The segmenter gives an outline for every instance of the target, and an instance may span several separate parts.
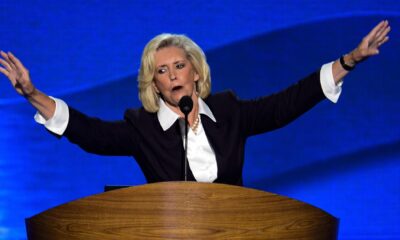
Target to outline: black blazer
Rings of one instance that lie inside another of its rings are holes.
[[[244,151],[246,140],[250,136],[266,132],[284,126],[311,108],[325,98],[320,85],[319,70],[290,87],[276,94],[248,101],[240,100],[230,91],[220,93],[209,96],[205,101],[213,113],[217,121],[216,123],[203,114],[201,120],[207,137],[216,155],[218,170],[218,177],[214,182],[238,185],[242,185],[242,171],[244,160]],[[129,109],[125,112],[124,120],[113,122],[106,122],[96,118],[89,117],[70,107],[70,119],[64,135],[72,142],[89,152],[104,155],[126,155],[133,156],[140,166],[148,182],[173,181],[182,180],[182,172],[184,151],[178,120],[168,131],[163,131],[157,117],[157,113],[149,113],[142,108],[138,109]],[[190,170],[188,180],[195,180]]]

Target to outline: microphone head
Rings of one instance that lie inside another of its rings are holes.
[[[183,96],[180,100],[178,105],[182,113],[185,113],[183,114],[188,115],[191,111],[193,107],[193,102],[191,98],[192,97],[187,96]]]

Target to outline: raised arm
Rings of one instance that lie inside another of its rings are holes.
[[[133,126],[125,120],[110,122],[103,121],[99,119],[89,117],[72,108],[67,108],[66,110],[69,117],[63,123],[67,124],[63,130],[59,131],[54,129],[61,129],[60,120],[60,116],[52,128],[47,129],[59,136],[65,136],[73,143],[77,144],[83,149],[88,152],[104,155],[136,155],[138,146],[137,135]],[[61,113],[55,114],[56,108],[56,102],[51,98],[37,89],[31,81],[28,70],[24,66],[19,59],[9,52],[7,53],[1,51],[0,65],[0,72],[7,76],[17,93],[26,98],[47,121]]]
[[[27,68],[23,65],[21,61],[10,52],[6,53],[2,51],[0,53],[2,58],[0,58],[0,72],[4,74],[10,81],[17,93],[26,98],[37,111],[47,120],[51,118],[54,114],[55,110],[55,102],[48,96],[37,89],[33,84],[30,78],[29,72]]]
[[[263,133],[284,126],[298,117],[310,109],[327,96],[322,85],[321,72],[316,72],[300,81],[281,92],[251,101],[240,101],[241,105],[244,130],[247,136]],[[387,21],[382,21],[372,29],[368,35],[364,37],[360,44],[352,51],[343,57],[344,65],[338,60],[333,63],[332,70],[333,77],[336,84],[340,83],[343,77],[347,75],[356,64],[365,60],[369,57],[379,53],[379,47],[389,40],[388,35],[390,27]]]
[[[336,60],[333,65],[332,70],[333,75],[336,85],[347,75],[350,70],[356,66],[356,64],[361,62],[372,56],[379,54],[379,47],[383,44],[389,40],[388,34],[390,31],[390,27],[388,21],[384,20],[377,25],[364,37],[359,45],[352,51],[348,54],[344,55],[343,58],[344,64],[348,66],[348,70],[345,69],[340,62],[340,59]]]

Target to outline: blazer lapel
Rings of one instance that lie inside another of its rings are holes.
[[[217,119],[217,122],[215,122],[208,117],[209,116],[201,115],[201,119],[203,126],[205,132],[208,140],[216,156],[217,165],[218,169],[218,176],[216,180],[214,181],[218,181],[219,176],[223,175],[223,172],[222,172],[225,168],[225,163],[223,155],[224,155],[220,146],[223,146],[224,131],[225,128],[222,122]]]

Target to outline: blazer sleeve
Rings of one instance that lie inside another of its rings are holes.
[[[103,155],[126,156],[135,156],[138,151],[138,144],[137,135],[135,129],[130,122],[125,119],[118,121],[104,121],[100,119],[87,116],[84,114],[70,107],[69,112],[70,116],[67,128],[63,135],[71,142],[77,145],[87,152]]]
[[[242,131],[246,136],[250,136],[262,133],[283,127],[310,109],[322,100],[325,99],[320,83],[320,75],[318,70],[295,84],[280,92],[253,100],[245,101],[239,101],[240,109]]]

